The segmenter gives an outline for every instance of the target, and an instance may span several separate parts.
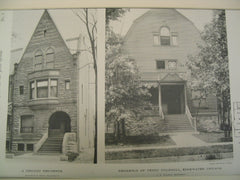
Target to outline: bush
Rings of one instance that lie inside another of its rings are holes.
[[[74,161],[79,154],[80,153],[72,152],[67,152],[67,154],[66,154],[68,157],[68,161],[70,162]]]

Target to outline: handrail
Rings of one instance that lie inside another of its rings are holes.
[[[34,145],[34,153],[38,152],[38,151],[46,140],[47,140],[48,136],[48,132],[44,133],[46,134],[43,134],[42,138]]]
[[[191,125],[194,129],[196,132],[196,122],[194,118],[193,118],[189,109],[187,105],[186,106],[186,110],[185,111],[187,112],[185,112],[188,118]]]

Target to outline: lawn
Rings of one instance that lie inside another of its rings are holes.
[[[224,136],[224,132],[200,132],[200,134],[195,134],[195,136],[205,142],[210,143],[226,142],[232,142],[232,137],[228,138],[225,138]]]
[[[110,140],[106,139],[105,145],[106,143],[106,148],[111,148],[128,147],[141,147],[158,146],[164,146],[175,145],[175,142],[167,135],[165,136],[128,136],[124,137],[122,141],[119,143],[116,142],[118,141]]]

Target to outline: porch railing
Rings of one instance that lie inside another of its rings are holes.
[[[196,121],[192,116],[190,111],[187,105],[186,106],[185,110],[186,108],[186,112],[185,112],[188,118],[191,125],[194,129],[196,131],[197,131],[196,128]]]

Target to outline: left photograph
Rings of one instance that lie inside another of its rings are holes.
[[[96,58],[97,20],[97,9],[67,9],[61,10],[49,9],[47,10],[35,10],[13,11],[12,40],[9,76],[8,99],[7,136],[6,137],[6,158],[14,160],[58,161],[72,161],[82,163],[92,163],[96,162],[96,116],[96,81]]]

